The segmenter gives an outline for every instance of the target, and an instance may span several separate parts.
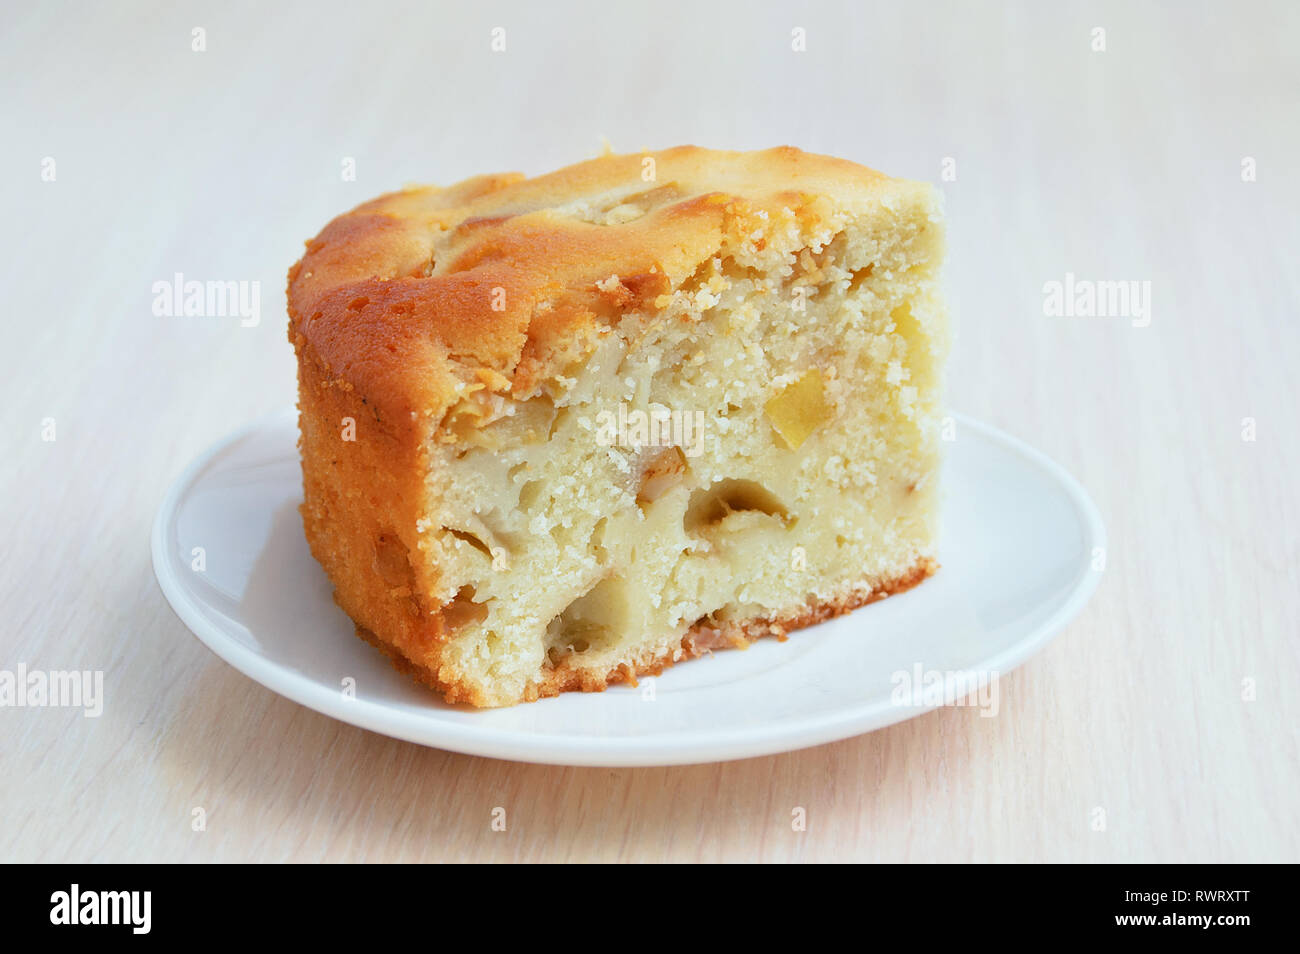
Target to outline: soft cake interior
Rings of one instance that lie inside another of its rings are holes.
[[[466,395],[431,449],[433,511],[421,537],[422,558],[435,564],[452,634],[441,658],[466,681],[483,685],[487,702],[501,704],[536,695],[538,685],[602,688],[608,676],[679,657],[750,620],[800,621],[812,607],[844,609],[923,577],[933,567],[940,433],[938,377],[946,347],[946,323],[936,281],[943,241],[932,196],[904,205],[839,213],[815,236],[773,222],[769,235],[700,264],[694,275],[655,302],[654,314],[625,314],[605,327],[589,358],[524,401],[480,391]]]

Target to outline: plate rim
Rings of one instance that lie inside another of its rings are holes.
[[[195,609],[183,585],[167,564],[166,531],[182,495],[207,466],[240,440],[296,414],[293,408],[281,408],[254,419],[204,449],[172,480],[155,515],[151,531],[151,550],[153,573],[171,609],[198,640],[224,662],[271,691],[322,714],[383,735],[457,753],[529,763],[578,766],[637,767],[697,764],[736,760],[799,750],[849,738],[916,717],[942,707],[943,703],[881,709],[878,701],[843,707],[820,716],[735,730],[664,733],[633,737],[546,737],[544,748],[538,749],[538,735],[526,731],[477,727],[399,712],[380,702],[343,696],[339,691],[284,668],[230,636]],[[999,428],[960,413],[947,412],[959,428],[968,428],[1012,451],[1043,472],[1065,491],[1085,527],[1089,547],[1106,547],[1106,533],[1101,514],[1085,488],[1068,470],[1038,449]],[[1084,574],[1058,609],[1028,636],[982,662],[982,670],[965,670],[980,691],[988,684],[990,672],[1004,677],[1039,652],[1081,612],[1105,574],[1096,571]]]

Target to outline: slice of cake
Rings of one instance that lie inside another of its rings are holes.
[[[741,154],[684,147],[663,152],[600,158],[533,179],[511,174],[477,177],[448,188],[413,188],[374,200],[330,222],[289,273],[290,337],[298,354],[305,535],[359,634],[451,701],[499,707],[575,689],[598,690],[698,654],[803,627],[912,586],[935,571],[941,369],[949,336],[938,281],[943,245],[939,196],[929,185],[892,179],[856,164],[784,148]]]

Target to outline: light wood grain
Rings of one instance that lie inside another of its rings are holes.
[[[1300,860],[1300,766],[1297,387],[1299,14],[1294,4],[725,4],[344,5],[332,16],[320,5],[10,5],[0,30],[3,221],[4,345],[0,668],[103,669],[108,699],[100,719],[49,709],[0,709],[0,860]],[[604,134],[621,150],[689,142],[744,149],[786,142],[938,182],[944,156],[956,159],[957,179],[943,183],[951,225],[948,279],[960,332],[950,378],[951,405],[1029,440],[1073,471],[1097,499],[1111,535],[1104,581],[1084,614],[1045,652],[1003,681],[1000,716],[949,708],[860,738],[781,756],[690,768],[606,770],[527,766],[432,751],[343,725],[275,696],[211,656],[169,611],[150,572],[148,527],[166,486],[189,459],[229,430],[293,400],[293,368],[283,326],[283,274],[309,236],[335,213],[406,181],[448,181],[502,167],[540,172],[595,152]],[[261,280],[262,323],[154,317],[151,284],[178,271],[197,278]],[[1045,317],[1042,287],[1065,276],[1151,281],[1152,323]],[[506,27],[507,51],[490,52],[492,27]],[[357,182],[340,181],[343,157],[357,159]],[[191,28],[206,28],[207,52],[191,51]],[[792,28],[807,30],[807,52],[791,51]],[[40,180],[45,156],[57,160],[57,181]],[[791,831],[793,808],[807,810],[807,831]],[[1257,182],[1241,181],[1245,156],[1257,161]],[[1106,52],[1089,49],[1096,26],[1106,28]],[[44,418],[56,419],[57,441],[40,440]],[[506,831],[491,831],[493,808],[506,809]],[[206,831],[191,830],[193,808],[206,809]],[[1257,440],[1242,440],[1243,418],[1256,421]]]

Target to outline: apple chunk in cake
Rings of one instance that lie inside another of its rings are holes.
[[[290,273],[290,333],[299,358],[305,533],[359,633],[451,700],[495,707],[634,678],[690,656],[810,624],[918,583],[935,570],[942,367],[948,328],[937,282],[943,243],[938,197],[930,186],[888,178],[855,164],[787,149],[727,154],[688,147],[647,155],[607,156],[542,177],[486,176],[446,189],[411,189],[374,201],[330,223]]]

